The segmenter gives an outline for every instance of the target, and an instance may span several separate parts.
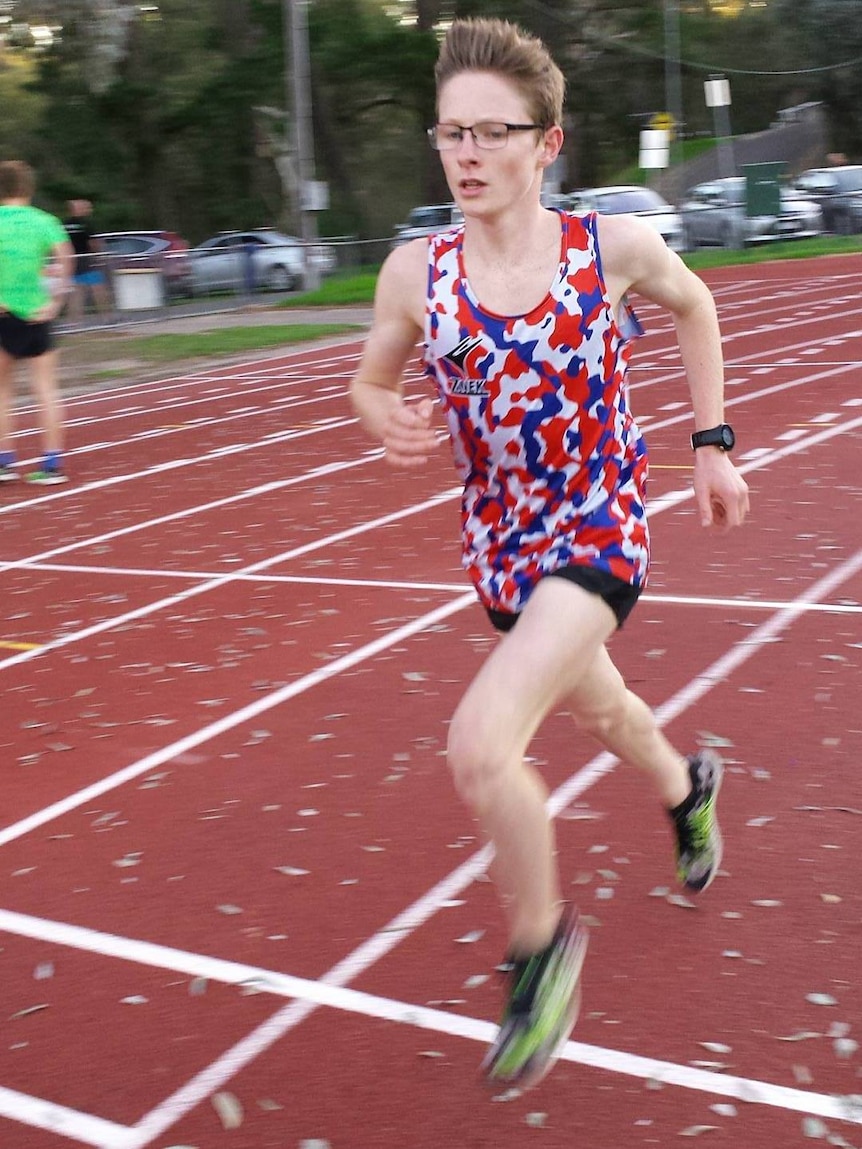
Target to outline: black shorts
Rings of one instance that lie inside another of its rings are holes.
[[[617,620],[617,626],[621,627],[635,605],[643,588],[632,585],[617,577],[599,569],[583,565],[570,565],[558,569],[545,576],[563,578],[602,598],[612,610]],[[486,608],[490,620],[495,629],[505,632],[513,629],[519,614]]]
[[[28,322],[8,312],[0,312],[0,347],[6,354],[15,359],[37,358],[52,349],[53,343],[50,322]]]

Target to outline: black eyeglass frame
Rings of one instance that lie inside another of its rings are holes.
[[[432,148],[439,151],[446,150],[452,150],[463,142],[465,134],[469,132],[476,146],[485,150],[499,150],[494,147],[489,148],[486,144],[481,144],[475,133],[475,129],[483,126],[492,125],[506,128],[508,134],[498,148],[506,147],[509,133],[534,130],[543,131],[547,130],[541,124],[515,124],[498,121],[481,121],[469,126],[446,122],[436,124],[427,129],[427,135]],[[461,134],[459,139],[450,147],[440,148],[436,133],[440,127],[456,128]]]

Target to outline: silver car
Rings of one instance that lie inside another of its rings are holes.
[[[700,246],[716,246],[728,249],[742,249],[746,246],[795,238],[813,237],[823,233],[823,217],[819,205],[805,198],[799,193],[784,187],[779,188],[780,210],[779,214],[748,215],[746,206],[747,182],[744,177],[727,177],[697,185],[689,190],[679,207],[687,250],[694,250]]]
[[[615,185],[585,189],[574,192],[568,197],[571,209],[579,212],[596,211],[603,214],[637,216],[661,234],[668,247],[677,252],[684,250],[684,238],[682,222],[676,209],[654,190],[638,185]]]
[[[463,223],[463,215],[457,205],[452,203],[416,207],[410,211],[405,222],[396,226],[392,247],[400,246],[416,238],[428,236],[451,229]]]
[[[333,251],[326,245],[316,245],[306,248],[299,238],[267,229],[224,233],[203,242],[189,251],[192,279],[196,293],[205,293],[212,290],[253,291],[257,290],[292,291],[302,286],[308,257],[322,275],[333,271],[337,261]]]
[[[825,226],[828,231],[848,235],[862,230],[862,165],[840,165],[827,168],[810,169],[801,173],[794,181],[795,188],[807,197],[819,203],[823,212]]]

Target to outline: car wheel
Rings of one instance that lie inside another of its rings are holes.
[[[266,289],[272,291],[293,291],[297,284],[297,277],[286,267],[282,265],[277,265],[268,270],[265,282]]]
[[[844,236],[852,235],[854,232],[851,216],[847,213],[842,212],[835,215],[834,224],[834,229],[836,234]]]
[[[734,250],[741,249],[743,245],[740,241],[736,233],[736,228],[730,223],[723,225],[721,236],[721,246],[726,250]]]

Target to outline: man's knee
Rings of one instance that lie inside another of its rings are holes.
[[[482,732],[481,724],[469,712],[457,711],[450,724],[447,748],[447,761],[459,796],[474,810],[481,811],[504,778],[507,768],[507,759],[493,739]]]
[[[572,714],[579,727],[601,742],[608,742],[624,731],[630,732],[632,725],[639,727],[642,734],[647,734],[654,721],[649,708],[624,687],[622,689],[582,707],[575,705],[572,709]]]

